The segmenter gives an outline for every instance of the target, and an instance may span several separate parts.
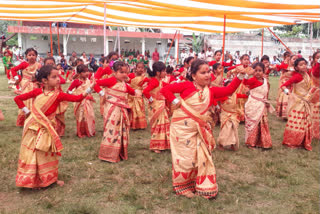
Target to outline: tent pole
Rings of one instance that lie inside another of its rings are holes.
[[[179,43],[180,31],[178,31],[178,35],[177,42],[176,47],[177,45],[177,64],[179,64]]]
[[[282,42],[282,40],[269,28],[267,28],[273,36],[275,36],[279,41],[286,49],[288,51],[292,54],[294,53]]]
[[[120,49],[120,34],[119,27],[117,27],[117,31],[118,43],[118,56],[120,57],[121,52]]]
[[[106,51],[106,3],[104,3],[104,23],[103,27],[104,37],[103,39],[104,43],[104,51],[103,54],[104,52],[104,56],[105,58],[107,54]]]
[[[261,59],[263,55],[264,41],[264,29],[262,29],[262,38],[261,42],[262,40],[261,51],[261,55],[260,59]]]
[[[50,24],[50,43],[51,51],[50,49],[51,53],[51,57],[53,57],[53,46],[52,33],[52,22],[48,23]]]
[[[224,19],[223,34],[223,40],[222,55],[222,59],[221,63],[225,62],[224,61],[225,55],[225,41],[226,27],[226,15],[224,15]],[[225,72],[222,72],[221,75],[223,78],[223,73]]]
[[[167,59],[169,55],[171,48],[174,42],[175,38],[177,34],[177,29],[176,31],[173,38],[170,46],[165,60],[164,63],[166,64]]]
[[[58,51],[59,57],[61,53],[60,49],[60,45],[59,34],[59,21],[57,24],[57,35],[58,47]]]

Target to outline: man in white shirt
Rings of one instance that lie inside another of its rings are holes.
[[[193,48],[190,48],[188,55],[190,57],[195,57],[195,51],[194,53]]]
[[[183,49],[181,55],[181,60],[180,64],[184,64],[184,60],[188,57],[188,53],[185,52],[185,49]]]
[[[213,60],[213,56],[214,54],[212,50],[211,51],[211,47],[210,46],[206,52],[206,61],[209,62]]]

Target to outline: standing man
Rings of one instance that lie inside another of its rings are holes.
[[[194,53],[193,48],[190,48],[188,55],[188,57],[195,57],[195,51]]]
[[[206,52],[206,61],[209,62],[213,61],[213,56],[214,54],[212,50],[211,51],[211,47],[210,46]]]
[[[157,50],[157,48],[155,48],[155,50],[152,55],[152,60],[153,62],[152,63],[158,62],[159,60],[159,54]]]
[[[69,59],[69,65],[73,67],[77,66],[76,65],[77,55],[75,51],[73,51],[71,57]]]
[[[181,55],[181,63],[179,64],[184,64],[185,59],[188,58],[188,53],[186,53],[185,49],[183,49]]]

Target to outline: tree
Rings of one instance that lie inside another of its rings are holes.
[[[193,38],[192,39],[188,38],[186,39],[192,41],[193,50],[197,53],[200,53],[202,50],[204,46],[204,38],[205,38],[204,34],[199,34],[199,35],[197,38],[194,32],[193,34]]]
[[[6,35],[4,36],[8,37],[12,34],[8,33],[7,28],[8,30],[8,25],[17,25],[17,22],[15,21],[7,21],[3,20],[5,21],[0,21],[0,33]],[[14,37],[7,41],[6,44],[7,45],[11,46],[16,45],[18,45],[18,41],[17,36],[14,36]]]

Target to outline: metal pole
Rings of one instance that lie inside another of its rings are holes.
[[[106,50],[106,3],[104,3],[104,23],[103,27],[104,37],[104,53],[103,51],[105,57],[107,55]]]
[[[57,35],[58,47],[58,51],[59,57],[61,53],[60,49],[60,45],[59,34],[59,21],[57,24]]]
[[[179,63],[179,41],[180,31],[178,31],[178,35],[177,42],[176,47],[177,45],[177,66]]]
[[[288,51],[292,54],[294,53],[282,42],[282,41],[273,31],[272,32],[270,28],[267,28],[273,36],[275,36],[279,41],[286,49]]]
[[[173,38],[170,46],[165,60],[164,63],[166,63],[168,57],[172,46],[174,42],[175,38],[177,34],[177,31],[176,31]]]
[[[222,64],[224,62],[225,54],[225,41],[226,27],[226,15],[224,15],[224,19],[223,34],[223,40],[222,55],[222,62],[221,60]],[[221,74],[222,78],[223,76],[223,71]]]
[[[50,24],[50,41],[51,53],[51,57],[53,57],[53,45],[52,32],[52,22],[48,23]]]
[[[260,60],[263,55],[264,41],[264,29],[262,29],[262,42],[261,51],[261,55]]]

